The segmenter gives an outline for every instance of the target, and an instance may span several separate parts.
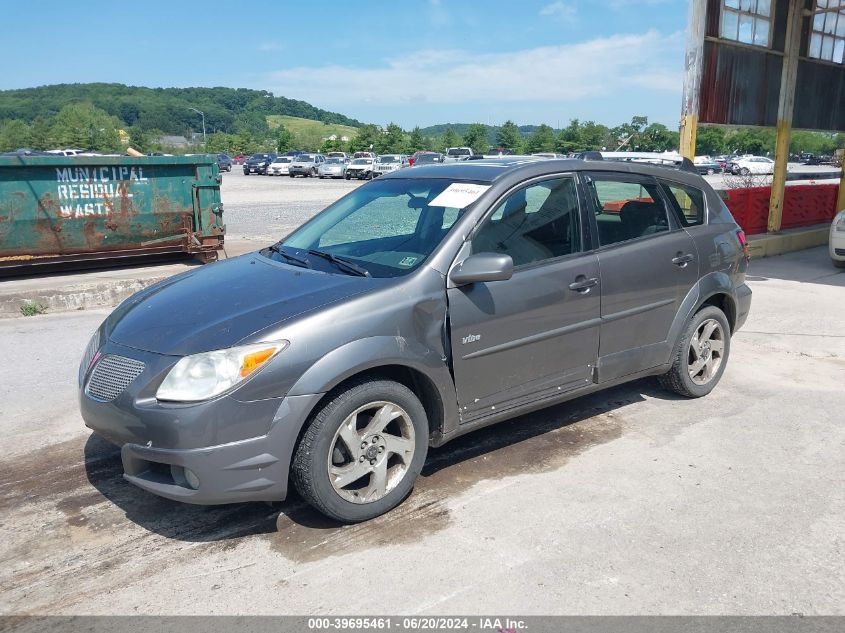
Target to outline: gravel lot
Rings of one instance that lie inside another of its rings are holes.
[[[752,311],[745,328],[735,337],[725,377],[710,397],[696,401],[677,399],[645,379],[462,437],[431,453],[414,493],[395,512],[351,528],[330,523],[294,497],[274,509],[264,504],[198,507],[166,501],[135,488],[123,480],[118,450],[86,432],[76,402],[76,365],[90,333],[108,312],[100,310],[0,320],[5,362],[0,367],[0,429],[5,445],[0,470],[0,614],[808,614],[845,614],[845,427],[842,423],[842,387],[845,373],[845,274],[831,267],[824,247],[751,263]],[[341,192],[346,183],[226,176],[227,186],[298,188],[302,193]],[[285,214],[285,223],[299,221],[307,207],[263,205],[256,200],[239,213]]]
[[[330,204],[366,181],[340,180],[259,176],[255,175],[245,176],[236,165],[231,172],[224,173],[221,188],[221,198],[224,204],[224,217],[227,227],[227,238],[276,242]]]

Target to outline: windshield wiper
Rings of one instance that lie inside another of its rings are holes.
[[[308,253],[325,259],[333,263],[346,271],[359,276],[370,277],[371,275],[369,271],[362,267],[354,263],[324,251],[309,249]]]
[[[284,251],[276,244],[270,245],[267,249],[278,254],[285,258],[288,261],[292,262],[301,267],[311,268],[311,264],[305,259],[291,254]]]

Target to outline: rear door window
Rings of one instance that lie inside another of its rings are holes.
[[[588,193],[593,200],[600,247],[647,237],[670,230],[667,211],[660,194],[657,182],[652,180],[636,181],[611,178],[603,175],[599,177],[588,179]]]

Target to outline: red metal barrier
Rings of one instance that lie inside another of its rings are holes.
[[[830,222],[836,213],[836,199],[839,185],[827,184],[823,185],[790,185],[785,188],[784,207],[782,219],[782,229],[795,228]],[[734,217],[746,234],[751,235],[767,232],[769,204],[771,187],[753,187],[727,190],[728,196],[726,203]]]

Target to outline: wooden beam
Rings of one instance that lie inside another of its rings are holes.
[[[804,0],[789,0],[788,18],[777,120],[777,135],[775,151],[775,162],[769,209],[768,233],[779,233],[782,224],[783,206],[795,96],[802,25]]]
[[[680,144],[679,153],[690,160],[694,159],[696,146],[696,134],[699,116],[699,107],[700,91],[703,69],[703,54],[706,18],[707,0],[691,0],[688,13],[687,41],[685,61],[685,72],[680,130]]]

